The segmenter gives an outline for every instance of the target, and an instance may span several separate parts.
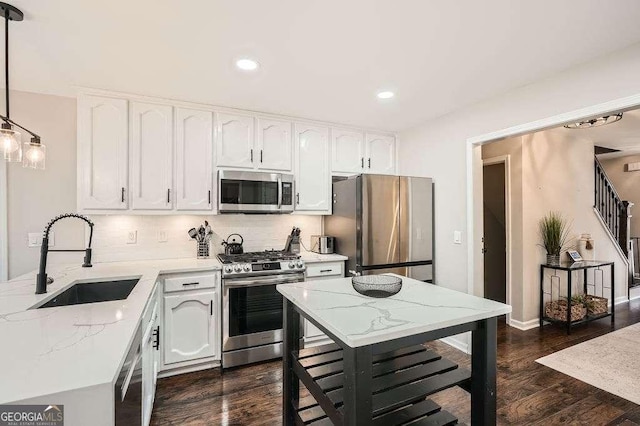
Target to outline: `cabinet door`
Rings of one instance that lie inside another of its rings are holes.
[[[173,149],[173,135],[172,106],[133,102],[131,108],[131,127],[132,157],[131,168],[132,208],[140,210],[166,210],[172,208]]]
[[[254,121],[253,117],[220,113],[216,113],[216,157],[218,166],[242,168],[254,168]]]
[[[380,174],[395,174],[395,162],[396,152],[395,137],[387,135],[367,134],[366,136],[367,154],[367,161],[365,165],[367,173]]]
[[[292,150],[291,123],[284,121],[265,119],[258,119],[256,153],[257,167],[260,169],[284,171],[292,171]]]
[[[331,180],[329,165],[329,145],[327,128],[301,124],[295,124],[296,171],[296,204],[295,211],[313,211],[330,213],[331,206],[330,202]]]
[[[79,190],[78,199],[79,209],[102,209],[119,210],[128,208],[127,178],[128,174],[128,104],[126,100],[117,99],[94,96],[81,96],[78,101],[78,166]]]
[[[364,134],[353,130],[339,129],[332,129],[331,146],[332,153],[331,162],[331,167],[333,172],[344,173],[362,173],[365,161],[364,146]]]
[[[176,209],[181,210],[211,210],[213,197],[213,145],[212,130],[213,117],[212,112],[181,108],[176,108],[175,113],[176,137]]]
[[[216,298],[216,291],[212,291],[178,293],[170,295],[164,297],[164,315],[165,331],[164,348],[165,364],[180,362],[215,356],[217,331],[214,326],[214,302]]]
[[[152,329],[153,323],[151,323],[148,330],[145,333],[143,337],[142,350],[142,425],[147,426],[150,422],[155,394],[154,361],[155,355],[155,350],[153,346],[153,331]]]

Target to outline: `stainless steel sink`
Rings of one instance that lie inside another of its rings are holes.
[[[126,299],[139,281],[139,277],[132,279],[127,279],[111,281],[87,282],[79,283],[75,284],[52,298],[42,305],[36,309],[62,306],[103,302],[109,301],[122,300]]]

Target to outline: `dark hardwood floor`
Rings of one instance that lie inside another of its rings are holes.
[[[504,425],[616,425],[633,426],[640,422],[640,406],[534,362],[540,357],[610,332],[609,319],[604,319],[578,328],[569,336],[558,326],[546,326],[543,331],[536,329],[522,332],[500,323],[498,333],[498,423]],[[281,404],[282,386],[281,361],[275,361],[227,371],[222,375],[217,369],[187,374],[159,380],[154,412],[151,423],[157,425],[281,425]],[[458,417],[460,421],[469,424],[469,395],[460,388],[453,388],[430,397]],[[640,299],[617,307],[616,330],[640,321]],[[470,358],[463,353],[441,342],[432,342],[427,345],[446,357],[468,368]]]

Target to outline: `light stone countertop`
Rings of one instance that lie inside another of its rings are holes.
[[[475,321],[503,315],[511,312],[511,306],[402,276],[403,286],[400,292],[388,298],[372,298],[359,294],[353,289],[350,278],[342,278],[320,281],[278,285],[277,289],[281,294],[350,347],[359,347]]]
[[[348,257],[336,253],[332,254],[320,254],[306,251],[302,250],[300,254],[302,260],[303,260],[307,263],[333,262],[340,261],[344,261],[348,260]]]
[[[49,268],[48,273],[55,281],[48,286],[48,294],[35,295],[35,271],[6,282],[0,282],[0,339],[2,346],[0,353],[0,404],[93,386],[114,383],[143,312],[159,274],[197,272],[219,270],[221,264],[215,259],[200,260],[194,259],[171,259],[167,260],[104,263],[97,263],[91,268],[82,268],[79,264]],[[37,309],[29,309],[79,281],[90,281],[120,279],[140,277],[140,280],[126,300]]]

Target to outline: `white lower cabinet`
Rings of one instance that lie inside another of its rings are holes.
[[[156,289],[153,294],[148,303],[142,318],[143,334],[142,346],[141,350],[142,362],[142,426],[149,426],[155,398],[155,394],[160,363],[160,339],[159,335],[160,331],[161,315],[161,285],[157,284]]]
[[[336,262],[307,263],[307,269],[305,275],[305,281],[317,281],[340,278],[344,277],[344,261],[338,261]],[[310,347],[330,343],[333,341],[309,321],[304,320],[304,347]]]
[[[216,329],[217,317],[216,301],[219,297],[216,289],[205,289],[207,290],[179,292],[164,296],[164,317],[165,329],[164,360],[165,364],[175,363],[195,360],[203,358],[210,358],[218,355],[218,330]]]

